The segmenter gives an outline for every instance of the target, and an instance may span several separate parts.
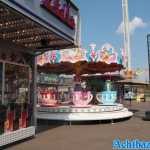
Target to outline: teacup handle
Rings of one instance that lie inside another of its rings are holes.
[[[96,94],[96,98],[100,103],[101,101],[101,94]]]
[[[94,95],[90,94],[87,101],[88,103],[92,101],[93,97],[93,96]]]
[[[74,104],[76,100],[75,98],[76,98],[74,94],[72,100],[73,104]]]

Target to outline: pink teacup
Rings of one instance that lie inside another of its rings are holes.
[[[78,107],[88,106],[88,105],[91,101],[93,98],[93,96],[90,91],[85,92],[79,91],[74,91],[73,94],[73,104]]]

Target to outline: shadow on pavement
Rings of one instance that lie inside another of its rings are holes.
[[[129,111],[133,112],[134,113],[139,112],[139,109],[130,109],[129,107]]]
[[[26,138],[22,140],[17,141],[7,145],[0,147],[0,150],[5,150],[6,148],[6,150],[10,148],[10,147],[14,147],[19,144],[21,144],[31,140],[35,138],[35,136],[31,136],[31,137]]]
[[[38,120],[37,123],[37,127],[36,134],[38,134],[45,131],[50,130],[54,128],[56,128],[60,126],[64,125],[64,123],[60,121],[50,120]]]
[[[89,125],[104,124],[109,124],[121,122],[129,120],[131,117],[127,117],[127,118],[116,119],[112,120],[105,120],[89,121],[64,121],[48,120],[40,120],[40,123],[38,120],[38,123],[37,134],[45,131],[51,129],[61,126],[66,125],[70,126],[71,125],[78,125],[76,126],[80,125],[78,126],[85,125]]]

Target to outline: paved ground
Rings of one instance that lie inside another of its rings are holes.
[[[150,140],[150,121],[143,121],[142,118],[144,115],[145,111],[149,109],[150,111],[150,102],[143,102],[139,104],[134,103],[130,107],[127,102],[125,105],[131,108],[128,108],[135,112],[135,115],[129,120],[124,121],[113,124],[107,123],[103,124],[75,125],[70,126],[66,125],[60,125],[56,126],[52,125],[42,125],[40,129],[42,131],[37,134],[36,138],[25,141],[21,143],[15,144],[8,148],[5,149],[10,150],[111,150],[112,148],[112,141],[117,138],[119,138],[122,140],[127,139],[125,138],[133,139],[137,138],[143,140]]]

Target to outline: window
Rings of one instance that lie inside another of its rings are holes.
[[[5,91],[4,102],[5,104],[16,103],[20,104],[27,103],[28,103],[29,99],[29,68],[24,66],[15,65],[13,64],[8,64],[8,62],[5,66]]]
[[[26,65],[22,65],[10,63],[2,62],[0,64],[0,112],[0,134],[4,134],[3,133],[17,130],[21,128],[25,128],[31,125],[32,123],[32,119],[33,115],[32,111],[32,105],[30,102],[30,95],[29,90],[30,92],[29,72],[29,67]]]

